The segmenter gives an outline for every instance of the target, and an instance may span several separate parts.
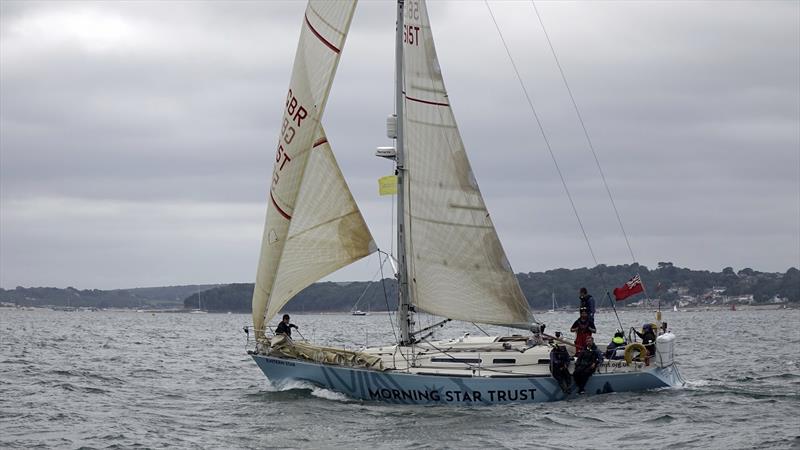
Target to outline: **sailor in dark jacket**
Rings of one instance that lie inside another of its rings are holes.
[[[593,339],[590,335],[587,339],[585,348],[577,357],[573,375],[575,383],[579,390],[579,394],[585,393],[585,386],[588,380],[603,360],[603,356],[594,343]]]
[[[565,346],[561,345],[555,345],[551,351],[550,356],[550,366],[551,374],[558,383],[562,391],[566,394],[570,394],[570,387],[572,383],[572,378],[569,370],[569,366],[572,359]]]
[[[648,352],[648,356],[653,357],[655,354],[656,335],[652,324],[647,323],[643,325],[642,332],[633,329],[634,333],[638,336],[643,340],[643,344]]]
[[[294,324],[290,324],[290,315],[286,314],[282,316],[282,321],[278,325],[275,331],[276,336],[281,334],[285,335],[289,338],[291,338],[291,328],[300,329]]]
[[[595,305],[595,301],[592,296],[588,292],[587,288],[583,287],[579,289],[579,298],[580,304],[579,308],[587,310],[590,319],[594,320],[594,317],[596,309]]]

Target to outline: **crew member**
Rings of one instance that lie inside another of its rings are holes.
[[[608,344],[606,352],[605,357],[609,359],[620,359],[620,357],[617,357],[617,350],[624,349],[626,345],[624,338],[624,334],[622,331],[618,330],[614,335],[611,342]]]
[[[648,356],[654,356],[656,348],[655,347],[656,336],[655,331],[651,323],[647,323],[643,325],[641,334],[638,330],[633,329],[634,333],[642,339],[644,345],[648,352]]]
[[[593,321],[594,317],[596,308],[595,307],[595,301],[592,296],[593,295],[588,294],[587,288],[583,287],[579,290],[579,295],[580,307],[581,309],[586,308],[589,314],[589,316]]]
[[[299,329],[299,327],[294,324],[290,324],[290,317],[288,314],[284,314],[281,321],[278,325],[275,331],[275,335],[285,335],[289,338],[291,338],[291,328]]]
[[[580,318],[574,322],[570,331],[576,333],[575,345],[576,349],[576,357],[586,347],[587,338],[593,336],[591,335],[597,331],[593,320],[589,316],[588,310],[585,308],[581,308],[580,313]]]
[[[551,351],[550,356],[550,366],[551,374],[558,383],[562,391],[567,395],[571,392],[570,388],[572,381],[572,377],[569,371],[569,365],[572,359],[564,345],[557,345],[556,343]]]
[[[573,375],[579,394],[585,393],[585,386],[588,380],[596,370],[598,366],[602,363],[603,359],[602,353],[597,349],[592,336],[588,336],[585,346],[577,358]]]

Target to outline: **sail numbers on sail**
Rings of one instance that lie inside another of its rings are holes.
[[[419,46],[419,33],[420,27],[411,25],[404,25],[404,30],[403,37],[404,43],[411,45]]]
[[[299,104],[298,98],[294,96],[290,88],[287,97],[286,108],[286,112],[291,116],[293,121],[296,122],[298,127],[300,127],[302,119],[306,118],[308,113],[306,108]]]
[[[419,37],[420,25],[414,25],[404,24],[403,29],[403,42],[411,46],[419,46]],[[420,17],[419,10],[419,1],[407,1],[405,9],[405,18],[409,21],[419,22]]]
[[[272,184],[273,188],[277,185],[280,179],[280,173],[284,168],[292,159],[284,147],[284,145],[290,145],[297,132],[294,125],[299,129],[302,125],[302,120],[308,117],[308,111],[293,94],[292,89],[289,89],[287,97],[283,125],[281,131],[281,136],[276,155],[276,164],[273,173],[273,177]]]

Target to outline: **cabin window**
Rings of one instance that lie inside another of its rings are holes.
[[[493,359],[493,363],[496,364],[514,364],[516,363],[516,359],[510,358],[496,358],[498,359]]]
[[[457,363],[476,364],[480,364],[482,359],[476,358],[449,358],[435,357],[431,358],[431,362],[448,363]]]

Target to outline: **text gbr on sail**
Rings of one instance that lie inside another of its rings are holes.
[[[277,150],[276,159],[276,169],[273,174],[273,187],[279,182],[279,173],[291,159],[283,145],[290,145],[293,140],[296,133],[295,124],[298,129],[302,126],[302,121],[308,116],[308,112],[306,108],[300,104],[298,99],[293,94],[292,90],[289,89],[286,102],[286,107],[279,145]]]

